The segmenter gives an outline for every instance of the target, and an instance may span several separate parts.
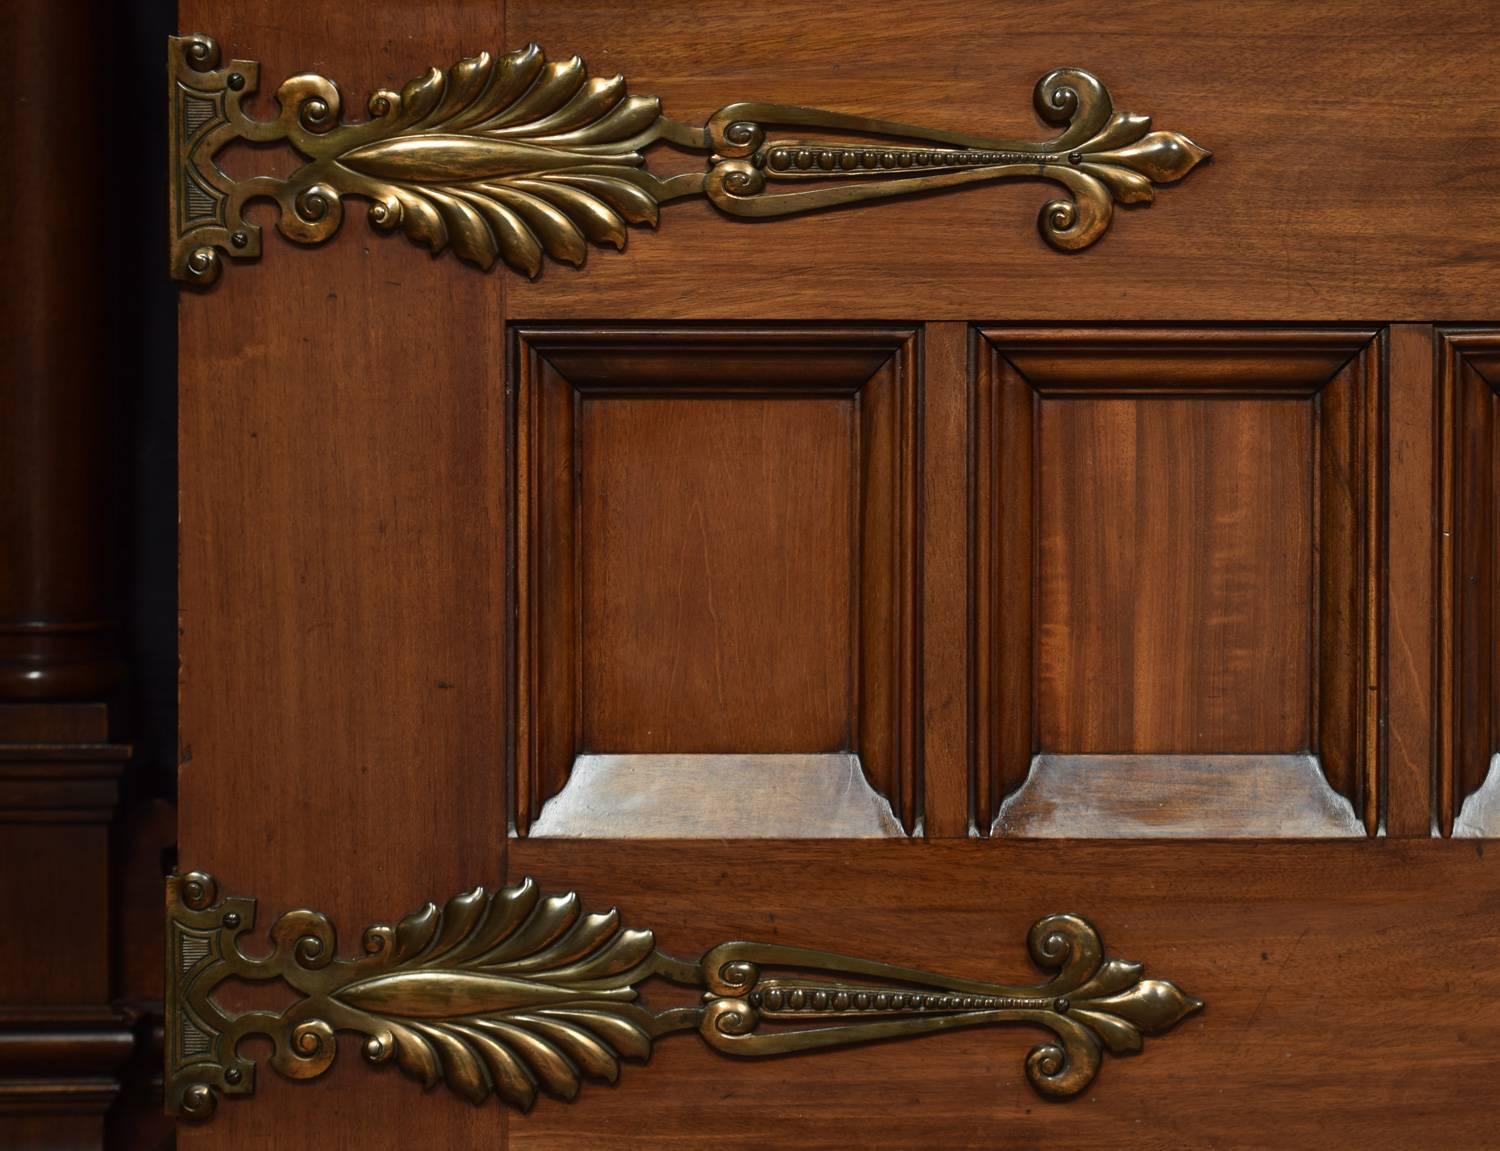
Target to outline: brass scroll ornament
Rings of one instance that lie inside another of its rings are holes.
[[[361,957],[337,959],[334,929],[324,915],[303,909],[282,915],[270,928],[271,952],[260,959],[246,954],[239,940],[255,925],[255,899],[218,896],[212,877],[194,872],[168,880],[165,1104],[169,1112],[197,1119],[211,1115],[219,1095],[252,1094],[256,1066],[237,1051],[246,1035],[267,1035],[275,1046],[269,1065],[283,1076],[303,1080],[324,1074],[336,1057],[335,1030],[359,1033],[368,1062],[393,1062],[428,1089],[440,1081],[476,1105],[491,1095],[527,1110],[540,1092],[572,1100],[584,1078],[614,1082],[623,1060],[647,1061],[655,1040],[676,1031],[697,1031],[712,1048],[731,1056],[774,1055],[986,1024],[1029,1023],[1052,1030],[1056,1038],[1032,1048],[1025,1063],[1028,1080],[1044,1095],[1063,1098],[1081,1092],[1099,1071],[1103,1051],[1138,1052],[1143,1033],[1164,1030],[1203,1005],[1168,982],[1141,978],[1141,964],[1105,957],[1098,931],[1077,915],[1053,915],[1036,922],[1027,937],[1031,958],[1053,977],[1036,987],[967,981],[813,950],[747,942],[723,943],[694,964],[661,953],[650,931],[621,928],[617,912],[583,915],[576,894],[543,897],[530,879],[492,893],[480,888],[364,932]],[[304,997],[283,1011],[229,1012],[212,998],[216,987],[230,979],[284,982]],[[703,991],[700,1003],[654,1011],[640,1003],[638,985],[652,977]]]
[[[1072,197],[1047,201],[1040,214],[1040,231],[1054,247],[1076,251],[1095,242],[1111,222],[1114,202],[1151,202],[1157,185],[1178,180],[1210,153],[1175,131],[1150,131],[1150,117],[1115,111],[1109,93],[1093,75],[1070,67],[1049,72],[1035,86],[1034,108],[1061,133],[1043,142],[1000,140],[794,106],[759,103],[728,104],[699,129],[662,116],[658,98],[627,94],[623,77],[591,78],[579,57],[549,64],[536,44],[496,59],[484,53],[370,98],[368,121],[343,123],[341,93],[329,79],[310,73],[289,78],[275,92],[280,112],[272,121],[250,118],[242,106],[258,85],[258,63],[240,59],[220,68],[217,43],[204,35],[169,38],[171,269],[176,278],[206,286],[219,276],[222,255],[255,259],[261,252],[260,228],[243,218],[246,202],[263,197],[279,204],[279,231],[297,243],[320,244],[339,230],[346,195],[370,200],[369,221],[379,229],[397,229],[435,253],[447,248],[486,269],[498,259],[534,278],[546,257],[582,266],[590,243],[625,247],[628,223],[657,225],[661,203],[700,194],[732,217],[771,217],[991,180],[1037,177],[1064,185]],[[290,143],[308,162],[287,178],[230,178],[214,158],[235,140]],[[709,155],[707,172],[658,177],[647,170],[642,150],[659,141]],[[772,138],[773,126],[804,131]]]

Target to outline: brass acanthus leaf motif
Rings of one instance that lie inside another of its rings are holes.
[[[660,113],[657,99],[626,94],[623,78],[590,79],[580,58],[549,64],[534,45],[496,61],[486,53],[410,83],[400,93],[378,92],[371,104],[372,121],[361,129],[352,148],[336,137],[328,181],[348,193],[371,197],[370,221],[380,227],[401,229],[409,238],[437,252],[450,245],[462,257],[487,269],[497,258],[533,277],[541,270],[543,256],[582,266],[590,242],[624,249],[627,224],[657,224],[660,211],[639,148],[651,140]]]
[[[635,983],[651,973],[654,942],[650,932],[621,930],[616,912],[584,916],[574,893],[543,899],[530,880],[488,896],[482,888],[450,899],[440,911],[432,903],[402,921],[395,930],[376,928],[365,934],[365,949],[375,957],[356,980],[331,993],[330,1000],[358,1014],[358,1029],[369,1034],[364,1053],[372,1063],[393,1059],[402,1070],[429,1088],[441,1080],[474,1103],[492,1094],[529,1109],[539,1088],[566,1100],[575,1097],[582,1077],[614,1082],[622,1059],[646,1060],[654,1033],[653,1016],[635,1004]]]
[[[367,121],[344,122],[338,86],[316,74],[295,75],[278,86],[276,119],[254,120],[242,107],[259,80],[255,61],[233,61],[221,69],[217,44],[206,36],[169,38],[171,262],[174,276],[204,286],[218,277],[223,257],[256,258],[261,250],[260,229],[243,217],[247,201],[268,197],[279,204],[278,230],[294,242],[320,244],[341,227],[344,197],[366,198],[372,225],[400,232],[435,253],[447,249],[486,269],[498,260],[534,278],[547,258],[581,267],[591,244],[625,248],[628,225],[657,225],[661,203],[701,195],[729,216],[770,217],[984,181],[1035,176],[1061,183],[1074,198],[1050,201],[1041,211],[1041,233],[1057,248],[1079,249],[1096,241],[1110,223],[1114,202],[1152,201],[1156,185],[1176,181],[1210,154],[1177,132],[1150,132],[1150,118],[1116,111],[1103,84],[1082,69],[1057,69],[1038,82],[1033,102],[1041,119],[1064,129],[1047,142],[997,140],[794,106],[750,103],[728,104],[699,129],[663,116],[657,98],[627,94],[624,77],[592,78],[579,57],[550,63],[535,44],[495,59],[486,52],[372,97]],[[307,160],[291,177],[233,179],[214,160],[235,139],[287,142]],[[648,170],[643,150],[660,140],[707,156],[707,171],[659,178]],[[771,137],[776,126],[844,133],[846,138]]]
[[[336,1058],[336,1031],[360,1033],[367,1061],[393,1064],[429,1089],[441,1083],[476,1105],[492,1097],[528,1110],[541,1092],[571,1101],[585,1079],[614,1082],[624,1061],[646,1062],[657,1038],[695,1029],[711,1047],[733,1057],[773,1055],[997,1023],[1026,1023],[1052,1030],[1056,1040],[1033,1047],[1024,1067],[1037,1090],[1058,1098],[1076,1094],[1094,1078],[1103,1054],[1139,1051],[1143,1034],[1166,1029],[1203,1005],[1168,982],[1143,979],[1140,964],[1105,958],[1097,931],[1076,915],[1053,915],[1035,924],[1027,940],[1034,962],[1054,975],[1042,985],[1003,985],[964,980],[817,951],[749,942],[723,943],[694,964],[659,952],[651,932],[622,928],[616,911],[585,915],[575,894],[544,897],[530,879],[490,893],[481,887],[364,932],[361,956],[338,959],[335,932],[326,917],[309,909],[288,912],[271,925],[269,955],[247,956],[239,942],[255,925],[255,900],[219,897],[212,877],[194,872],[168,880],[166,1090],[168,1111],[195,1119],[211,1115],[220,1094],[251,1094],[257,1064],[239,1053],[240,1040],[256,1033],[272,1039],[271,1069],[296,1080],[321,1076]],[[212,997],[216,987],[229,979],[283,982],[302,997],[283,1012],[226,1010]],[[639,985],[652,978],[701,990],[699,1004],[654,1010],[640,1002]]]

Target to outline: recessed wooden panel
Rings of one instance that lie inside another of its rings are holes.
[[[1373,827],[1376,713],[1366,681],[1379,638],[1373,584],[1378,575],[1379,377],[1371,331],[1157,329],[983,330],[977,396],[977,817],[1005,834],[1136,834],[1147,824],[1159,834],[1348,834],[1359,827],[1349,804]],[[1139,812],[1144,787],[1158,807],[1144,823]],[[1077,803],[1078,789],[1092,777],[1098,793]]]
[[[589,751],[650,753],[833,751],[848,746],[852,708],[853,511],[858,494],[853,468],[855,400],[850,396],[742,400],[706,398],[584,398],[579,432],[580,548],[583,652],[582,743]]]
[[[1308,402],[1258,399],[1048,399],[1039,403],[1038,720],[1040,746],[1054,752],[1079,754],[1295,752],[1311,746],[1314,509],[1313,424]]]
[[[1443,684],[1440,740],[1446,747],[1441,788],[1444,827],[1462,836],[1500,836],[1500,628],[1500,435],[1500,331],[1442,331],[1441,380],[1444,484],[1442,517],[1445,530],[1441,580],[1445,644],[1439,673]]]
[[[518,685],[516,760],[518,829],[524,830],[565,783],[578,756],[595,756],[621,814],[616,834],[631,836],[631,810],[657,834],[723,831],[724,799],[711,782],[755,786],[755,765],[773,765],[786,826],[777,821],[775,805],[743,804],[745,834],[854,834],[834,809],[809,820],[805,796],[783,784],[804,764],[812,797],[835,755],[849,757],[910,828],[915,818],[915,337],[900,329],[525,329],[518,331],[515,436],[518,501],[515,520]],[[643,772],[680,768],[683,756],[722,758],[694,760],[693,779],[709,781],[701,797],[650,815],[621,799]],[[598,812],[593,798],[570,794],[565,810]],[[543,826],[570,835],[560,808]]]

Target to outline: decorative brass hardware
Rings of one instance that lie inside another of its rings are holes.
[[[1116,110],[1101,81],[1078,68],[1051,71],[1035,86],[1034,108],[1061,133],[1043,142],[1000,140],[794,106],[742,102],[721,108],[701,130],[663,116],[657,98],[627,95],[624,78],[591,79],[581,58],[549,63],[535,44],[497,59],[484,53],[371,98],[368,120],[343,124],[341,93],[331,81],[312,73],[291,77],[276,90],[281,110],[275,120],[253,120],[242,107],[259,82],[257,62],[236,59],[221,69],[216,41],[203,35],[169,38],[170,160],[170,264],[175,278],[206,285],[219,275],[222,253],[241,260],[260,256],[260,229],[242,215],[248,200],[276,200],[281,234],[302,244],[322,243],[339,229],[346,195],[370,199],[369,220],[438,252],[450,246],[460,257],[487,269],[497,258],[534,278],[547,257],[581,266],[590,243],[625,247],[628,223],[657,225],[661,203],[704,194],[723,213],[743,217],[771,217],[979,182],[1026,177],[1055,181],[1073,196],[1045,203],[1038,222],[1045,238],[1058,249],[1080,250],[1097,240],[1111,222],[1114,202],[1150,202],[1157,184],[1175,182],[1211,153],[1177,132],[1150,130],[1150,118]],[[288,178],[228,176],[215,162],[215,155],[235,140],[290,143],[308,161]],[[642,150],[658,141],[709,154],[708,171],[661,178],[647,170]],[[779,127],[832,133],[771,138],[767,129]]]
[[[672,1032],[696,1030],[711,1047],[731,1056],[774,1055],[986,1024],[1029,1023],[1051,1029],[1057,1040],[1032,1047],[1025,1064],[1028,1079],[1044,1096],[1067,1097],[1084,1089],[1099,1070],[1103,1052],[1139,1051],[1143,1033],[1164,1030],[1203,1005],[1168,982],[1142,978],[1140,964],[1105,957],[1098,931],[1077,915],[1051,915],[1032,926],[1027,945],[1036,965],[1055,974],[1044,984],[1011,986],[963,980],[813,950],[746,942],[723,943],[694,964],[659,952],[651,931],[622,929],[616,911],[584,916],[574,893],[544,898],[531,880],[491,893],[480,887],[363,933],[363,956],[338,960],[334,929],[326,917],[310,909],[288,912],[271,925],[271,954],[258,959],[241,950],[240,939],[255,925],[255,899],[219,896],[212,877],[194,872],[167,881],[166,1099],[169,1113],[206,1119],[222,1095],[252,1094],[256,1064],[236,1050],[245,1035],[264,1034],[274,1043],[270,1066],[289,1078],[308,1079],[325,1073],[336,1055],[335,1030],[365,1035],[364,1058],[373,1063],[391,1061],[429,1089],[440,1080],[476,1105],[492,1095],[526,1110],[540,1091],[572,1100],[584,1078],[615,1081],[622,1060],[647,1061],[654,1041]],[[285,1011],[228,1012],[212,995],[232,977],[255,982],[282,980],[304,997]],[[700,1004],[652,1010],[640,1002],[638,986],[652,977],[704,991]]]

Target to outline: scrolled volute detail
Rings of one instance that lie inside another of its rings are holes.
[[[480,887],[363,932],[358,955],[341,959],[333,926],[323,914],[302,908],[280,916],[268,931],[269,949],[243,946],[255,922],[254,900],[221,897],[211,876],[193,872],[168,881],[167,1097],[168,1110],[187,1118],[208,1118],[220,1095],[252,1092],[256,1065],[237,1051],[241,1039],[257,1033],[272,1040],[271,1070],[291,1079],[312,1079],[327,1071],[336,1057],[338,1030],[363,1035],[362,1054],[369,1064],[391,1064],[429,1089],[440,1083],[475,1104],[493,1097],[526,1110],[541,1093],[572,1100],[586,1080],[614,1082],[624,1062],[646,1062],[657,1038],[694,1029],[712,1049],[733,1056],[775,1055],[985,1024],[1022,1023],[1048,1028],[1055,1038],[1033,1048],[1024,1062],[1029,1080],[1047,1096],[1075,1095],[1095,1077],[1104,1052],[1138,1051],[1142,1034],[1165,1029],[1202,1004],[1167,982],[1142,979],[1140,964],[1106,958],[1097,931],[1077,915],[1055,915],[1037,922],[1027,938],[1031,957],[1051,977],[1045,984],[1012,986],[969,981],[813,950],[747,942],[723,943],[694,964],[661,953],[651,932],[624,928],[616,911],[585,915],[575,893],[544,896],[530,879],[492,892]],[[301,997],[284,1011],[229,1012],[213,999],[213,990],[230,978],[283,982]],[[699,1004],[654,1010],[640,1001],[640,986],[652,978],[700,990]]]
[[[1093,244],[1110,224],[1114,202],[1150,202],[1157,185],[1177,181],[1210,154],[1177,132],[1150,132],[1150,118],[1116,111],[1101,81],[1080,69],[1057,69],[1039,80],[1032,100],[1039,117],[1063,130],[1047,141],[999,140],[796,106],[749,103],[727,104],[698,129],[663,116],[657,98],[627,93],[624,77],[592,78],[580,57],[550,62],[535,44],[499,57],[483,53],[370,97],[367,120],[345,120],[343,95],[331,80],[311,73],[290,77],[276,88],[277,116],[267,121],[248,116],[242,102],[256,90],[259,67],[250,60],[220,65],[218,46],[209,37],[169,39],[171,269],[176,278],[204,287],[218,279],[225,258],[250,259],[261,255],[260,229],[244,217],[245,204],[259,197],[278,203],[278,231],[298,244],[321,244],[341,228],[345,196],[367,200],[370,225],[485,268],[499,262],[535,278],[546,259],[581,267],[592,245],[624,249],[631,225],[657,226],[662,203],[702,195],[724,214],[752,219],[779,216],[993,180],[1030,177],[1059,182],[1072,196],[1043,205],[1040,232],[1053,246],[1071,251]],[[289,144],[306,162],[286,180],[263,176],[237,180],[217,166],[215,155],[235,139]],[[648,169],[644,150],[661,140],[706,155],[707,171],[660,178]]]

